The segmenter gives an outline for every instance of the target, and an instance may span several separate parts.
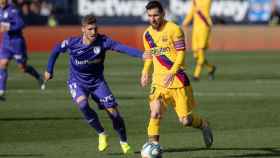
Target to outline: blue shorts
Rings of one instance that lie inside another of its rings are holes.
[[[90,94],[92,98],[95,102],[96,102],[100,110],[101,109],[113,108],[116,107],[118,105],[115,98],[112,93],[110,89],[105,80],[104,80],[93,86],[84,86],[74,81],[69,81],[67,82],[69,90],[71,94],[73,101],[76,103],[77,98],[81,96],[86,96],[87,98]]]
[[[13,39],[8,41],[4,40],[2,43],[2,46],[0,48],[0,59],[7,59],[12,60],[10,59],[15,59],[17,64],[25,64],[27,62],[28,56],[27,58],[26,46],[25,42],[23,38],[16,38],[18,39]]]

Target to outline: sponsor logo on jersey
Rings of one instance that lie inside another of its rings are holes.
[[[5,18],[8,18],[8,12],[6,10],[3,14],[4,19]]]
[[[170,52],[170,48],[168,47],[163,48],[159,48],[155,47],[156,48],[151,48],[151,51],[152,55],[159,56],[159,55],[163,55],[169,52]]]

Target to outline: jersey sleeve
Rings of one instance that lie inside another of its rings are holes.
[[[25,25],[23,20],[18,10],[14,8],[10,10],[11,18],[9,22],[10,22],[10,30],[8,31],[19,31],[24,28]]]
[[[185,51],[185,38],[184,33],[181,28],[176,26],[173,31],[174,33],[172,37],[173,44],[175,49],[177,50],[175,51]]]
[[[142,74],[150,73],[149,72],[150,68],[152,64],[152,59],[145,59],[144,62],[142,70]],[[146,30],[143,35],[143,41],[144,49],[145,49],[144,53],[150,53],[151,55],[151,48],[147,40],[146,35]]]
[[[193,2],[192,2],[190,7],[190,11],[187,13],[186,14],[185,18],[182,24],[183,24],[183,26],[187,27],[191,22],[193,18],[194,14],[194,9]]]
[[[184,63],[185,55],[185,42],[184,37],[185,39],[184,34],[180,27],[175,27],[174,32],[172,39],[174,47],[176,50],[176,59],[172,67],[171,68],[171,73],[175,74],[183,64]]]
[[[111,39],[112,38],[106,37],[105,36],[105,40],[104,47],[107,49],[119,52],[119,53],[123,53],[133,57],[142,58],[143,54],[143,52],[135,48],[130,47],[126,45],[120,43]]]
[[[50,72],[48,73],[53,74],[55,64],[57,59],[60,54],[61,53],[62,53],[66,52],[69,46],[69,39],[67,40],[65,40],[60,43],[57,44],[52,50],[52,52],[50,56],[49,57],[47,67],[47,72]]]

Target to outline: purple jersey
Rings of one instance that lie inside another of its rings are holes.
[[[21,16],[20,15],[19,11],[12,5],[8,4],[4,9],[0,8],[0,23],[3,24],[10,25],[10,29],[9,31],[4,33],[3,36],[3,42],[6,42],[13,39],[18,38],[22,38],[22,30],[24,27],[24,22]]]
[[[69,70],[69,75],[68,86],[74,102],[75,102],[79,96],[86,96],[91,95],[94,101],[98,104],[100,109],[116,107],[117,103],[109,87],[104,79],[103,73],[104,69],[104,62],[107,49],[108,50],[113,50],[119,52],[128,54],[128,55],[141,58],[142,56],[142,52],[134,48],[131,48],[121,44],[111,39],[104,35],[98,35],[95,41],[89,45],[84,45],[83,42],[82,37],[73,37],[66,40],[59,44],[54,48],[52,53],[49,59],[48,64],[47,71],[52,74],[53,72],[55,62],[57,58],[61,52],[68,52],[70,57],[69,62],[70,69]]]
[[[119,52],[128,54],[128,55],[141,58],[143,53],[137,49],[128,47],[115,41],[104,35],[98,35],[95,40],[92,44],[88,45],[83,44],[82,37],[72,37],[66,40],[65,40],[54,48],[52,54],[49,59],[47,71],[52,74],[54,65],[57,58],[60,52],[68,52],[70,59],[69,64],[70,68],[69,73],[69,80],[72,81],[72,80],[88,86],[90,85],[94,85],[103,79],[103,75],[105,55],[107,50],[113,50]]]
[[[0,58],[4,58],[8,59],[15,58],[18,64],[19,63],[25,63],[27,59],[26,50],[26,46],[25,41],[22,35],[22,30],[24,27],[24,23],[22,18],[20,15],[19,11],[12,5],[8,4],[5,8],[0,8],[0,21],[1,25],[8,25],[10,26],[10,30],[6,32],[3,33],[3,37],[0,49]]]

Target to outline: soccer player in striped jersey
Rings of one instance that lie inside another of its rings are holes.
[[[211,29],[212,23],[210,15],[211,4],[211,0],[192,0],[190,11],[185,18],[183,22],[183,25],[186,29],[190,23],[193,22],[192,33],[192,45],[193,55],[195,59],[196,63],[196,64],[193,75],[193,80],[199,80],[203,67],[207,67],[208,71],[208,79],[213,81],[216,68],[215,66],[209,63],[208,62],[205,55],[205,51],[206,51],[208,47],[208,43]]]
[[[160,129],[160,123],[167,106],[171,104],[177,115],[180,123],[187,127],[191,126],[202,130],[203,135],[206,146],[210,147],[213,142],[212,132],[207,121],[198,115],[193,113],[192,111],[195,105],[195,100],[194,102],[192,87],[188,78],[184,70],[185,44],[185,38],[183,32],[178,25],[164,19],[165,14],[162,5],[157,1],[151,1],[146,5],[146,9],[150,25],[143,34],[143,41],[145,49],[145,53],[153,55],[150,59],[145,59],[141,77],[141,85],[146,86],[149,81],[149,69],[153,63],[153,75],[151,88],[149,97],[150,109],[150,119],[148,127],[148,137],[150,142],[159,143]]]
[[[1,41],[0,52],[0,100],[5,100],[6,83],[8,76],[7,68],[11,59],[15,59],[18,66],[23,72],[28,74],[35,78],[43,90],[45,86],[43,80],[40,74],[36,70],[33,66],[27,64],[27,56],[25,39],[24,39],[22,31],[24,27],[24,22],[21,16],[19,11],[11,4],[9,4],[7,0],[0,0],[0,32],[4,33]]]
[[[53,76],[54,65],[60,53],[67,52],[70,57],[69,62],[69,71],[68,86],[74,102],[79,108],[88,124],[95,129],[99,136],[99,140],[98,151],[105,151],[108,147],[107,136],[103,127],[99,120],[97,114],[89,105],[88,99],[89,95],[95,101],[99,108],[105,110],[112,121],[113,127],[119,135],[121,148],[124,154],[132,153],[133,152],[130,146],[127,142],[127,137],[125,123],[117,107],[118,104],[109,87],[104,78],[103,72],[104,70],[104,63],[105,57],[108,52],[107,50],[111,50],[124,53],[134,57],[142,58],[143,53],[135,48],[132,48],[115,41],[104,35],[99,34],[95,16],[91,15],[86,15],[82,21],[82,36],[68,38],[56,46],[49,58],[48,65],[45,75],[45,80],[50,80]]]

